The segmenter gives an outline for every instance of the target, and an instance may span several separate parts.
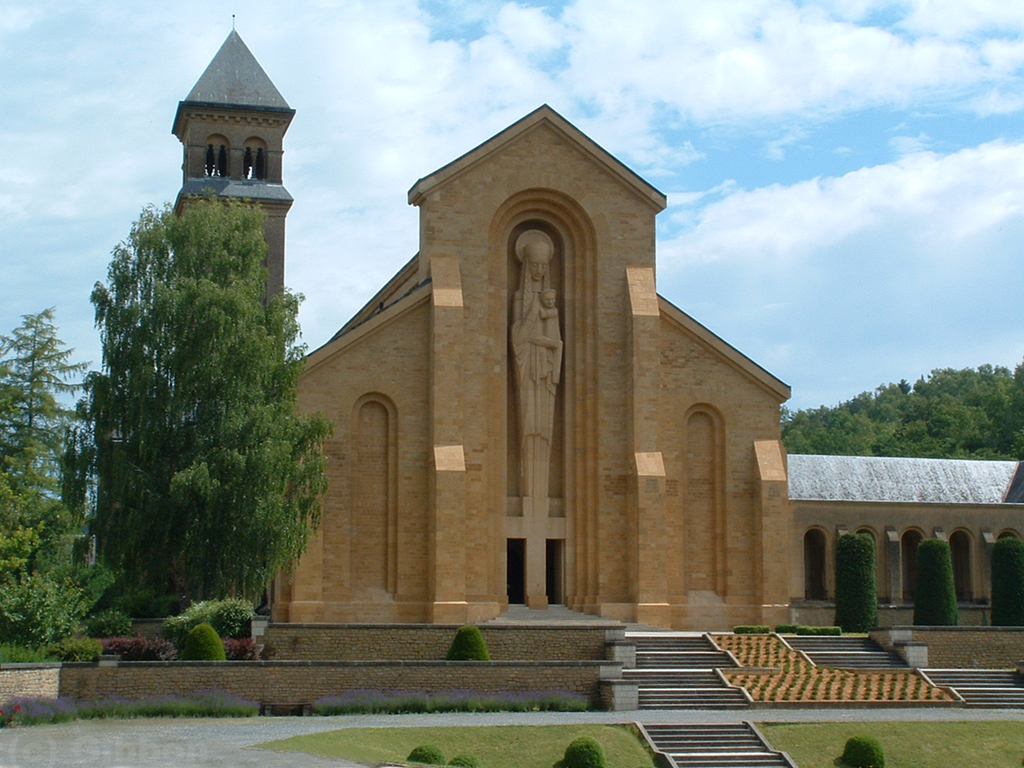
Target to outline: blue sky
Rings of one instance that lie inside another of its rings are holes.
[[[658,223],[658,292],[793,387],[793,408],[833,404],[882,383],[915,378],[935,368],[1020,363],[1024,354],[1024,3],[981,0],[916,0],[912,2],[752,0],[538,3],[409,1],[280,3],[271,1],[138,3],[0,0],[0,145],[8,149],[0,171],[0,333],[16,327],[21,315],[55,305],[63,338],[96,367],[101,359],[88,295],[143,206],[173,201],[181,182],[181,147],[169,130],[175,110],[229,33],[234,12],[238,31],[297,114],[285,141],[285,182],[296,201],[288,220],[286,283],[306,297],[300,318],[307,345],[318,347],[416,251],[417,219],[405,192],[417,180],[546,102],[669,196]]]

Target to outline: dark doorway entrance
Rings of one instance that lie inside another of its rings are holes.
[[[563,574],[564,549],[562,540],[546,540],[546,595],[549,604],[564,604]]]
[[[510,604],[525,604],[525,539],[507,539],[507,596]]]

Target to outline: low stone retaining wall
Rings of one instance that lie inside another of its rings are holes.
[[[795,603],[790,608],[791,623],[815,626],[833,625],[835,612],[834,602],[821,602]],[[913,605],[904,606],[878,606],[878,626],[883,628],[907,626],[913,624]],[[962,605],[958,609],[960,626],[987,626],[989,621],[990,608],[986,606]]]
[[[905,626],[873,631],[870,636],[885,647],[892,647],[892,636],[909,635],[914,643],[923,643],[927,645],[927,666],[931,668],[996,669],[1016,668],[1018,662],[1024,660],[1024,627],[976,627],[968,626],[946,627]]]
[[[621,679],[621,664],[593,661],[559,662],[395,662],[367,661],[345,662],[304,661],[262,661],[258,662],[124,662],[109,666],[82,663],[64,664],[60,670],[60,695],[91,701],[106,696],[139,697],[167,694],[187,696],[210,690],[220,690],[273,707],[294,707],[310,704],[320,698],[352,690],[402,691],[406,692],[468,690],[481,693],[570,691],[587,697],[593,707],[602,703],[601,679]]]
[[[61,663],[14,663],[0,665],[0,708],[6,707],[12,697],[25,696],[54,698],[58,695]]]
[[[309,661],[332,660],[434,661],[443,660],[459,625],[331,624],[271,623],[256,640],[264,644],[264,658],[270,660],[294,660]],[[590,661],[607,659],[606,641],[620,638],[622,630],[619,624],[589,624],[585,626],[550,625],[546,626],[486,625],[480,627],[492,661]]]

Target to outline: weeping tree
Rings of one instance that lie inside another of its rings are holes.
[[[875,571],[875,550],[873,538],[866,534],[844,534],[836,541],[836,563],[835,624],[841,627],[844,632],[863,632],[877,625],[877,595]]]
[[[991,561],[992,594],[991,607],[991,622],[993,626],[1024,626],[1024,541],[1011,536],[1007,536],[996,541],[992,548]]]
[[[288,292],[266,300],[262,214],[256,207],[211,201],[194,201],[178,216],[169,208],[144,210],[127,240],[114,249],[106,283],[97,284],[91,296],[102,341],[103,370],[89,375],[82,410],[87,422],[70,452],[82,475],[91,471],[96,479],[96,506],[92,524],[102,558],[131,579],[160,591],[170,585],[185,601],[234,595],[257,598],[278,569],[300,555],[319,520],[320,502],[326,486],[321,445],[332,427],[324,417],[296,413],[297,382],[304,368],[304,348],[298,344],[298,297]]]
[[[916,561],[917,565],[917,585],[914,597],[914,624],[929,626],[955,626],[958,622],[958,612],[950,547],[947,541],[940,539],[925,539],[918,545]]]

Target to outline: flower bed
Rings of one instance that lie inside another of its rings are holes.
[[[756,702],[947,702],[952,700],[948,693],[927,683],[922,677],[909,670],[895,670],[891,672],[863,672],[816,666],[807,662],[805,658],[772,635],[715,635],[712,640],[721,648],[732,652],[740,664],[747,667],[769,668],[778,671],[759,673],[722,670],[730,684],[744,687]]]

